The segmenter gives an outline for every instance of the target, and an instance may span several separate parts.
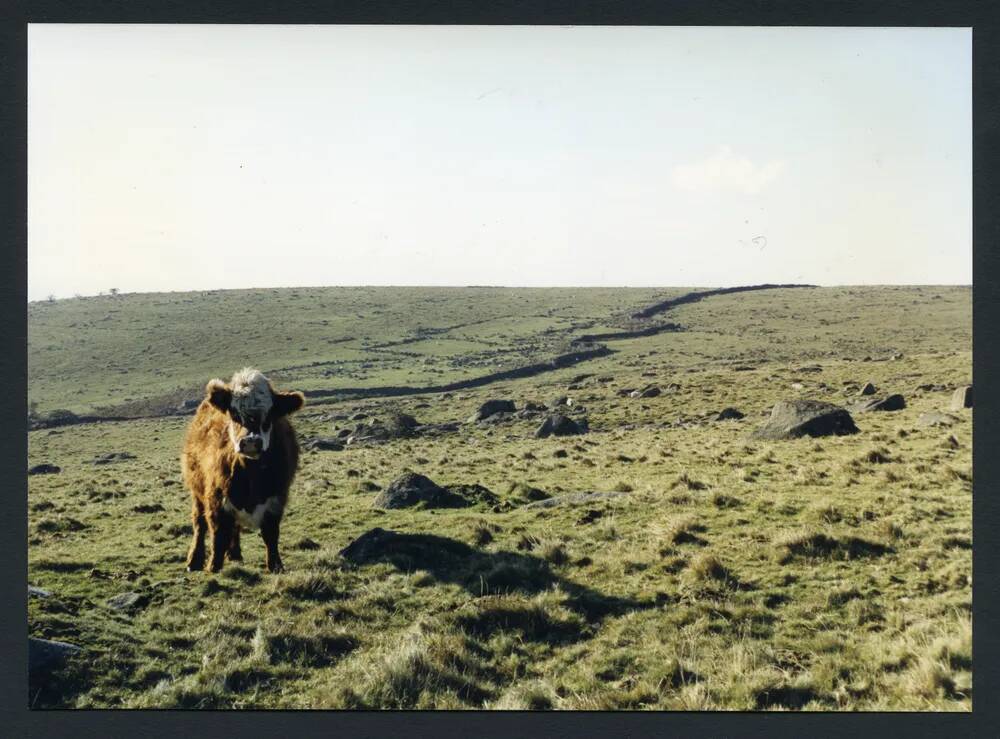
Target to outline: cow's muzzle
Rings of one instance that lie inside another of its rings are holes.
[[[239,439],[238,446],[240,454],[250,458],[256,458],[260,456],[263,450],[263,440],[261,436],[254,434],[249,434]]]

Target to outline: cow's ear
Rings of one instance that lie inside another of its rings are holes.
[[[206,385],[206,395],[211,404],[221,411],[226,412],[229,410],[232,396],[231,390],[226,386],[225,382],[219,379],[213,379]]]
[[[275,417],[279,417],[287,415],[299,410],[304,404],[305,399],[303,393],[299,392],[273,392],[273,408],[272,412]]]

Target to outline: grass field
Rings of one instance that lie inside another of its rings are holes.
[[[184,572],[190,505],[177,462],[187,416],[62,426],[29,432],[29,466],[50,462],[62,472],[29,476],[29,583],[51,594],[28,599],[29,634],[78,644],[84,651],[57,668],[31,676],[28,700],[40,707],[862,710],[971,710],[972,410],[955,411],[951,427],[924,427],[921,413],[947,410],[953,388],[971,382],[971,289],[946,287],[847,287],[774,290],[711,297],[660,315],[685,330],[607,343],[615,353],[565,369],[455,393],[361,400],[314,400],[293,419],[300,437],[324,435],[400,410],[424,423],[463,422],[457,432],[305,453],[282,528],[283,575],[265,574],[260,538],[244,535],[244,562],[216,574]],[[29,306],[29,398],[40,415],[62,408],[78,413],[153,412],[198,395],[207,380],[253,363],[284,390],[440,384],[547,359],[581,333],[619,329],[633,311],[688,289],[306,288],[76,299]],[[907,399],[903,411],[854,414],[860,434],[770,442],[750,439],[777,400],[805,397],[843,404],[867,381]],[[545,402],[564,394],[584,408],[589,434],[535,440],[538,418],[488,425],[464,422],[487,398]],[[371,506],[376,493],[408,468],[444,485],[482,485],[501,500],[468,508],[381,510]],[[338,552],[376,526],[399,534],[392,546],[359,559]],[[617,493],[550,507],[527,507],[546,494]],[[619,389],[678,386],[653,398],[620,397]],[[727,405],[747,414],[741,421],[712,420]],[[134,457],[95,466],[95,457],[125,451]],[[133,606],[116,610],[108,599],[135,592]]]
[[[149,410],[200,394],[209,376],[231,375],[233,362],[254,362],[277,381],[294,384],[301,389],[403,384],[421,385],[458,380],[500,366],[516,366],[550,354],[579,328],[622,316],[632,309],[684,290],[602,289],[400,288],[249,290],[91,297],[29,304],[29,399],[41,413],[63,408],[82,415],[127,406]]]

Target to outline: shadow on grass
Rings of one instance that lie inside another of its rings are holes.
[[[654,602],[607,595],[560,577],[553,573],[545,560],[528,554],[512,552],[482,552],[458,540],[435,535],[402,533],[375,528],[365,533],[340,552],[345,560],[357,565],[385,562],[405,571],[424,570],[440,582],[458,584],[475,596],[514,593],[530,595],[541,593],[557,585],[569,596],[566,606],[588,621],[596,621],[610,615],[619,615],[632,610],[654,607]]]
[[[840,560],[854,560],[868,558],[875,558],[896,552],[892,547],[855,537],[834,538],[822,533],[814,533],[795,538],[783,543],[780,548],[781,552],[779,563],[786,564],[796,557],[813,558],[824,558]]]
[[[777,709],[800,710],[808,704],[815,701],[829,708],[831,701],[810,687],[774,686],[759,691],[755,697],[755,710],[773,710]]]

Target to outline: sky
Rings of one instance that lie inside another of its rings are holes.
[[[29,25],[28,64],[28,300],[100,293],[330,285],[722,286],[772,282],[835,284],[972,284],[971,30],[967,29],[864,28]]]

